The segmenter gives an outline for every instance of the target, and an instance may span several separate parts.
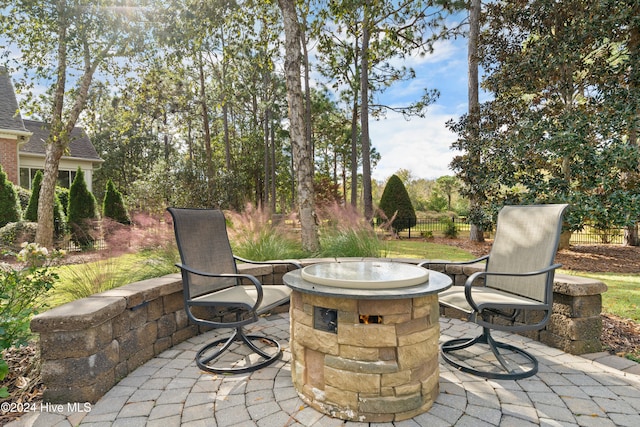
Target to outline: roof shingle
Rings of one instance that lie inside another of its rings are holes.
[[[96,161],[102,161],[90,140],[82,128],[75,126],[71,134],[71,141],[69,145],[68,152],[64,155],[75,158],[79,158]],[[34,154],[45,154],[45,144],[50,132],[50,126],[42,122],[30,120],[23,120],[24,124],[29,132],[33,133],[28,142],[20,147],[20,152]]]
[[[15,93],[11,79],[5,67],[0,66],[0,130],[6,130],[26,132],[26,130],[21,117]]]

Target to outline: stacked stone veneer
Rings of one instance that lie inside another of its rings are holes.
[[[134,283],[57,307],[34,317],[30,328],[41,336],[39,342],[42,359],[42,377],[46,388],[43,398],[50,402],[95,402],[114,385],[140,365],[166,349],[201,332],[198,327],[189,323],[183,305],[181,277],[178,273]],[[554,290],[554,313],[548,326],[532,337],[573,354],[579,354],[600,350],[601,313],[601,293],[607,290],[602,282],[573,276],[556,275]],[[240,272],[256,275],[264,284],[281,284],[285,266],[262,265],[258,266],[239,265]],[[429,268],[449,274],[457,285],[462,285],[468,276],[481,268],[480,266],[454,267],[433,261]],[[302,259],[303,265],[336,260],[330,259]],[[394,261],[416,263],[422,260],[406,259]],[[445,315],[457,316],[460,314],[444,312]]]
[[[61,403],[68,402],[95,402],[120,380],[145,362],[167,349],[201,332],[199,327],[189,322],[184,307],[181,274],[173,274],[162,277],[133,283],[118,288],[65,304],[35,316],[31,322],[31,331],[38,333],[42,362],[42,379],[46,388],[42,396],[45,401]],[[240,266],[241,273],[247,270],[258,277],[266,284],[281,283],[286,266],[261,265],[246,269]]]
[[[439,388],[438,345],[439,333],[439,316],[437,295],[403,299],[369,300],[330,297],[294,292],[290,303],[291,323],[292,380],[302,399],[311,406],[334,417],[359,422],[388,422],[408,419],[428,410],[436,399]],[[327,332],[314,328],[314,306],[337,311],[337,332]],[[381,319],[380,323],[360,323],[360,314]]]

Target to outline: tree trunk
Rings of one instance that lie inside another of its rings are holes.
[[[352,114],[351,127],[351,181],[350,202],[354,210],[357,209],[358,199],[358,152],[357,148],[358,140],[358,129],[357,125],[359,116],[358,111],[358,92],[354,87],[353,94]],[[359,76],[360,64],[358,63],[359,53],[358,45],[356,39],[355,46],[354,59],[355,79],[359,80]]]
[[[468,45],[468,90],[470,138],[476,141],[479,139],[480,115],[480,110],[478,88],[479,84],[478,77],[478,50],[479,22],[481,10],[481,0],[470,0],[470,25]],[[470,241],[483,242],[484,236],[482,226],[477,224],[472,223],[470,226]],[[480,194],[472,194],[470,197],[470,210],[473,211],[480,209],[480,202],[484,196]],[[474,163],[479,166],[481,160],[478,152],[470,152],[469,155],[474,159]]]
[[[35,240],[41,247],[53,248],[54,221],[53,209],[59,162],[65,147],[65,140],[68,136],[62,134],[62,115],[66,82],[67,48],[66,40],[67,36],[67,24],[65,16],[66,1],[58,2],[58,15],[60,19],[58,35],[58,57],[57,80],[55,89],[49,139],[46,146],[43,180],[40,192],[38,206],[38,226]],[[57,134],[57,138],[52,137]]]
[[[270,125],[270,118],[271,114],[270,107],[266,107],[263,128],[264,153],[263,154],[264,184],[263,202],[263,206],[266,208],[270,206],[270,179],[271,175],[270,170],[270,133],[269,129]],[[275,213],[272,210],[271,213]]]
[[[357,157],[358,130],[357,126],[358,120],[358,111],[357,94],[354,92],[354,99],[352,111],[351,136],[351,189],[350,193],[351,201],[350,199],[351,206],[355,209],[357,208],[358,196],[358,155]]]
[[[204,141],[206,157],[207,185],[208,191],[207,200],[213,200],[214,170],[213,169],[212,152],[210,131],[209,122],[208,109],[206,100],[205,81],[204,70],[201,57],[199,54],[198,61],[200,91],[199,89],[201,112],[204,134]]]
[[[221,39],[222,57],[221,76],[222,82],[221,82],[223,97],[222,107],[223,119],[224,144],[225,146],[225,166],[227,171],[231,171],[231,154],[229,128],[229,117],[227,101],[227,93],[226,70],[226,59],[224,31],[221,27]]]
[[[640,237],[638,231],[638,218],[634,218],[634,223],[626,227],[624,231],[624,244],[630,246],[640,246]],[[636,58],[640,57],[640,29],[636,26],[630,27],[630,34],[628,46],[632,58]],[[629,139],[629,145],[640,145],[640,139],[638,136],[637,118],[640,117],[640,111],[633,111],[634,117],[630,120]],[[631,61],[630,70],[631,78],[629,78],[630,86],[629,90],[635,90],[640,72],[640,66],[637,61]],[[637,9],[633,15],[637,16]],[[640,169],[640,165],[637,167]]]
[[[304,71],[305,93],[304,91],[305,99],[305,137],[307,138],[307,142],[311,150],[312,160],[314,157],[315,147],[312,135],[312,108],[310,84],[310,67],[305,32],[301,30],[301,44],[303,51]]]
[[[277,191],[276,174],[276,143],[274,126],[275,125],[271,124],[270,129],[271,151],[271,200],[271,212],[276,214],[276,195]]]
[[[363,195],[364,215],[367,221],[371,222],[373,218],[372,187],[371,182],[370,145],[369,135],[368,110],[368,89],[369,83],[368,79],[369,61],[369,40],[370,36],[369,19],[369,0],[364,3],[364,13],[362,34],[361,77],[361,83],[360,87],[361,91],[361,111],[360,115],[361,123],[361,135],[363,175]]]
[[[62,0],[57,2],[58,30],[58,53],[57,76],[54,93],[49,139],[46,144],[44,174],[40,194],[38,208],[38,227],[35,240],[41,246],[49,248],[53,247],[53,237],[54,225],[53,208],[55,197],[55,188],[58,176],[59,162],[62,155],[68,147],[71,133],[85,107],[92,80],[97,68],[110,54],[113,47],[113,43],[108,43],[102,46],[92,59],[89,40],[81,39],[79,45],[83,50],[84,66],[83,73],[78,80],[78,85],[75,92],[75,97],[66,121],[62,119],[65,101],[67,62],[67,51],[69,21],[67,1]]]
[[[282,13],[285,32],[285,70],[290,127],[290,137],[294,164],[298,166],[295,171],[297,180],[297,198],[301,231],[302,245],[304,249],[310,252],[316,252],[320,249],[314,202],[314,190],[313,186],[314,166],[311,149],[305,136],[305,130],[304,115],[305,111],[301,83],[301,43],[300,26],[297,16],[294,0],[277,0]]]

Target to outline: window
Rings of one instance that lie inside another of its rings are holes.
[[[64,188],[70,188],[71,184],[75,178],[76,174],[76,173],[75,169],[74,171],[60,171],[58,172],[58,176],[57,185]]]
[[[20,168],[20,186],[27,189],[31,189],[33,180],[38,170],[43,171],[42,169],[34,168]],[[71,184],[75,178],[76,174],[76,170],[60,170],[58,173],[57,185],[64,188],[70,188]]]
[[[31,184],[30,169],[26,168],[20,168],[20,174],[19,178],[20,186],[24,188],[29,189],[31,188]]]

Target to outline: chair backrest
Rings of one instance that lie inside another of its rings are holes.
[[[219,209],[168,208],[174,223],[174,230],[182,264],[196,270],[209,273],[220,274],[236,274],[237,270],[235,261],[227,234],[225,217]],[[236,278],[212,278],[183,272],[183,285],[190,298],[238,284]]]
[[[504,206],[499,213],[495,237],[487,264],[487,272],[521,273],[537,271],[553,264],[559,242],[562,225],[562,216],[567,204]],[[495,288],[544,302],[551,293],[547,286],[552,286],[554,276],[553,271],[549,274],[544,274],[528,277],[507,277],[493,276],[485,278],[487,286]]]

